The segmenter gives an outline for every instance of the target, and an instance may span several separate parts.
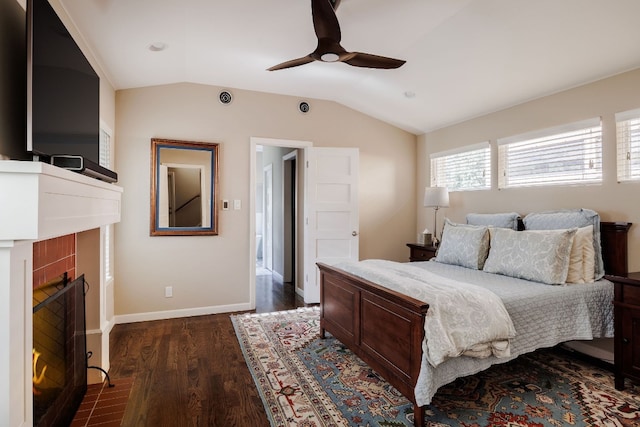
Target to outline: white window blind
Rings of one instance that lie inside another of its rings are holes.
[[[601,119],[595,118],[498,140],[498,188],[505,188],[531,186],[567,185],[598,183],[602,181],[602,134]]]
[[[110,281],[113,277],[112,264],[112,240],[113,226],[110,224],[105,226],[104,243],[104,265],[105,283]]]
[[[104,269],[104,274],[105,284],[114,279],[113,278],[113,258],[114,254],[113,247],[113,226],[108,224],[105,228],[104,239],[103,257]],[[100,128],[99,153],[99,164],[104,167],[109,169],[112,167],[111,162],[111,139],[112,131],[107,127],[105,123],[101,121]]]
[[[431,174],[431,181],[430,185],[433,187],[446,187],[451,191],[464,191],[490,189],[491,183],[491,155],[489,141],[464,147],[457,149],[430,154]]]
[[[635,180],[640,180],[640,109],[619,113],[615,115],[617,132],[617,178],[619,182]]]
[[[99,164],[104,167],[109,168],[111,167],[111,131],[105,126],[101,126],[100,129],[99,154]]]

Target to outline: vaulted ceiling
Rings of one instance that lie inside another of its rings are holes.
[[[337,11],[345,49],[407,60],[401,68],[386,70],[353,67],[343,63],[315,62],[289,69],[274,71],[265,70],[279,63],[306,55],[315,49],[317,41],[312,22],[311,0],[60,0],[116,89],[132,88],[181,82],[191,82],[296,96],[302,99],[315,98],[332,100],[415,133],[419,134],[566,89],[640,67],[640,0],[342,0]],[[149,49],[158,42],[165,46],[164,50]]]

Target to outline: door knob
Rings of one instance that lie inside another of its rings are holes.
[[[354,237],[358,235],[359,234],[355,231],[352,231],[352,236],[354,236]]]

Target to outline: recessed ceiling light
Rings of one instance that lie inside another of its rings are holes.
[[[404,94],[405,97],[410,99],[415,97],[416,95],[416,93],[412,91],[405,91]]]
[[[165,43],[161,42],[154,42],[149,46],[149,50],[153,51],[154,52],[166,50],[167,46]]]

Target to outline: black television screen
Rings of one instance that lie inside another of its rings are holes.
[[[24,8],[15,0],[11,1],[0,0],[0,64],[2,64],[0,68],[0,159],[16,159],[24,160],[30,158],[25,149],[26,127],[26,76],[25,72],[26,60],[26,33],[25,29],[26,17]]]
[[[27,151],[47,157],[54,155],[78,155],[99,164],[100,129],[99,118],[99,97],[100,89],[98,76],[52,7],[47,0],[27,0]]]

